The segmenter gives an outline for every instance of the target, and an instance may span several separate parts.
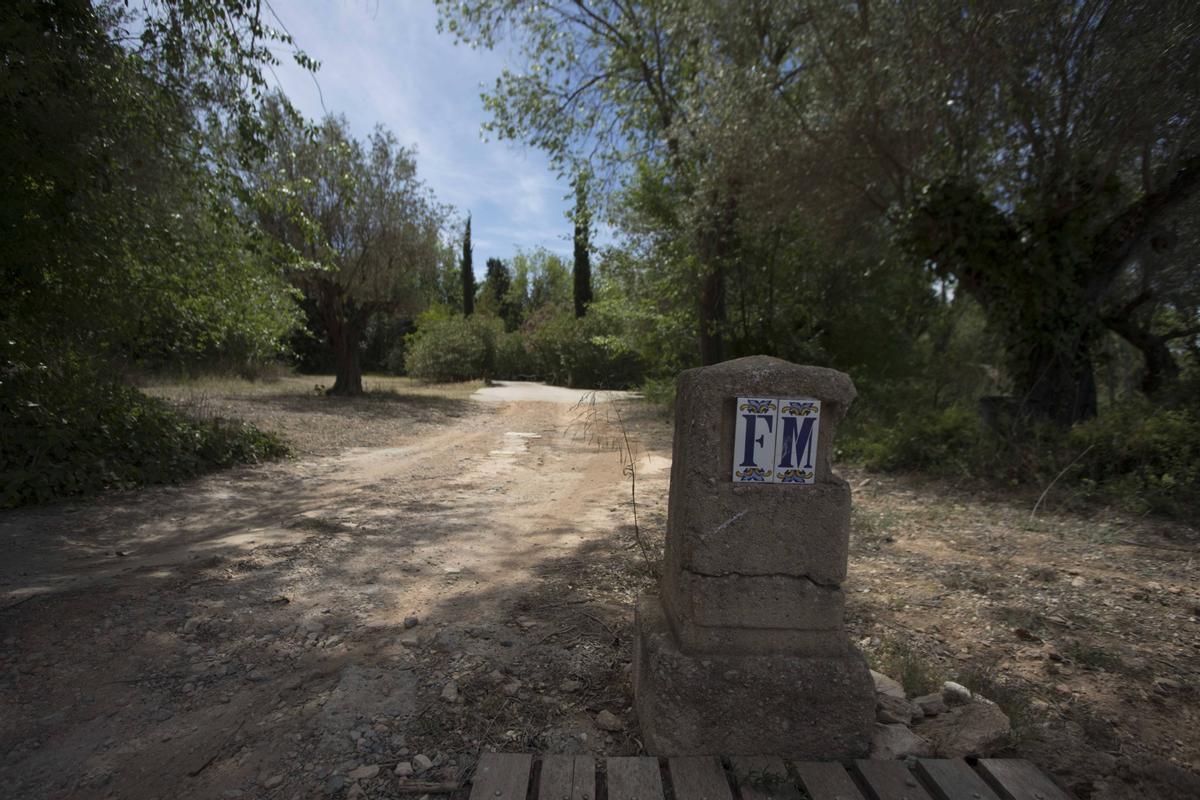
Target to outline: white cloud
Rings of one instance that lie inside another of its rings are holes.
[[[323,64],[316,77],[328,112],[345,114],[357,136],[365,137],[376,123],[383,123],[405,145],[416,147],[419,173],[440,199],[473,216],[472,231],[479,265],[489,257],[510,258],[516,250],[541,246],[556,252],[569,252],[570,225],[563,213],[568,207],[566,182],[555,177],[543,153],[508,142],[482,141],[479,130],[485,118],[480,98],[481,86],[490,86],[505,64],[503,54],[454,45],[451,37],[436,32],[436,11],[429,0],[277,0],[271,5],[304,51]],[[277,69],[281,87],[304,113],[315,118],[323,113],[320,97],[311,77],[290,62]]]

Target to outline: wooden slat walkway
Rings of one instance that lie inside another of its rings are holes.
[[[859,761],[849,764],[805,762],[788,763],[773,757],[719,759],[712,756],[660,759],[649,757],[613,757],[599,765],[591,756],[547,756],[536,760],[529,754],[483,753],[477,766],[469,800],[635,800],[800,800],[805,797],[814,800],[1072,800],[1070,796],[1028,761],[1013,759],[983,759],[973,764],[961,759],[920,759],[911,770],[904,761]]]

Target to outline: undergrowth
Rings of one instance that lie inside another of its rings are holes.
[[[146,395],[86,359],[67,354],[50,364],[8,356],[0,360],[0,507],[6,508],[39,503],[114,488],[177,482],[211,470],[283,456],[289,451],[281,440],[246,423],[224,419],[194,408],[189,415],[166,401]]]
[[[887,421],[868,418],[847,426],[840,451],[869,469],[885,471],[911,471],[947,477],[978,479],[1003,485],[1043,489],[1044,506],[1080,507],[1093,502],[1112,505],[1135,514],[1154,513],[1187,521],[1195,520],[1200,512],[1200,410],[1186,405],[1156,405],[1142,398],[1132,398],[1066,431],[1039,424],[1013,424],[1005,431],[984,427],[976,410],[959,405],[940,410],[918,409]]]

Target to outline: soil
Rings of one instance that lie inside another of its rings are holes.
[[[462,783],[482,750],[633,754],[641,751],[628,681],[634,597],[654,587],[653,569],[663,543],[670,460],[670,424],[652,408],[631,400],[577,405],[563,394],[470,399],[475,386],[417,389],[400,382],[376,382],[367,399],[323,398],[311,379],[156,389],[205,413],[242,417],[287,437],[297,457],[224,472],[184,484],[0,514],[0,796],[89,798],[401,796],[412,783]],[[1000,702],[1018,726],[1009,753],[1030,758],[1084,798],[1200,797],[1198,534],[1180,526],[1107,514],[1029,513],[1036,497],[979,494],[957,486],[841,469],[855,488],[855,525],[847,593],[852,637],[874,662],[914,685],[957,676]],[[635,452],[636,528],[628,453]],[[406,762],[418,772],[409,779],[392,772]]]

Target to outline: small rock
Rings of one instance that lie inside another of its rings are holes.
[[[560,683],[559,689],[564,692],[571,693],[575,692],[581,689],[583,685],[581,681],[572,679],[566,679]]]
[[[507,696],[515,696],[520,690],[522,685],[520,681],[514,681],[507,684],[500,690]]]
[[[887,695],[901,699],[905,699],[906,695],[903,686],[897,681],[881,673],[871,670],[871,675],[874,681],[876,691],[877,695]]]
[[[1161,693],[1167,693],[1179,691],[1183,685],[1178,681],[1170,678],[1162,677],[1157,677],[1154,682],[1157,690]]]
[[[945,701],[949,705],[962,705],[972,702],[973,698],[972,691],[960,684],[952,681],[945,681],[942,687],[942,695]]]
[[[346,794],[347,800],[360,800],[360,798],[364,797],[365,793],[360,784],[354,783]]]
[[[613,732],[624,730],[624,723],[610,711],[606,709],[601,711],[596,718],[596,723],[599,728],[603,730]]]
[[[348,775],[349,780],[354,781],[365,780],[369,780],[377,776],[380,770],[379,765],[363,765],[351,771]]]
[[[283,776],[278,774],[270,777],[263,783],[264,788],[271,789],[281,785],[283,781]]]
[[[427,756],[423,754],[418,754],[413,757],[412,764],[417,772],[423,772],[433,767],[433,761]]]
[[[341,791],[345,788],[346,780],[342,775],[331,775],[325,783],[324,792],[329,795],[334,795]]]
[[[893,760],[913,756],[928,756],[931,752],[930,743],[922,737],[915,734],[904,725],[875,723],[872,734],[870,758],[880,760]]]
[[[397,764],[394,773],[397,777],[406,778],[412,776],[415,771],[412,763],[410,762],[404,761]]]
[[[889,695],[877,695],[877,707],[876,718],[878,722],[886,724],[898,724],[909,725],[914,717],[921,717],[925,715],[922,709],[906,700]]]
[[[925,716],[934,716],[943,713],[948,709],[942,693],[933,693],[918,697],[913,700],[914,704],[921,708]]]
[[[455,681],[449,681],[443,688],[440,695],[442,700],[452,703],[457,703],[460,698],[458,686]]]
[[[917,726],[916,732],[928,739],[937,755],[948,758],[960,758],[970,756],[987,756],[1006,744],[1011,733],[1011,723],[1007,716],[994,703],[974,702],[950,710]]]
[[[405,629],[410,629],[416,627],[419,623],[419,618],[415,616],[409,616],[404,619],[403,624]]]

